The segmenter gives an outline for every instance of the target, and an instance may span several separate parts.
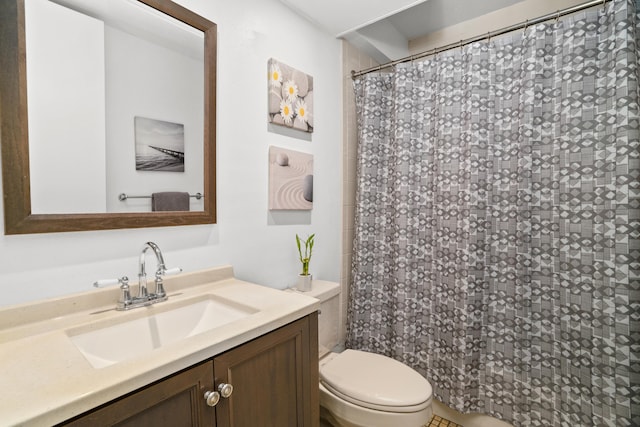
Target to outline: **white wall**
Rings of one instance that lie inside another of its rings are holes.
[[[276,0],[226,0],[219,2],[204,0],[179,0],[178,2],[218,24],[218,146],[217,150],[218,224],[197,226],[13,236],[0,236],[0,306],[88,290],[95,279],[125,275],[136,278],[138,253],[144,241],[155,241],[162,249],[168,266],[180,266],[189,271],[229,263],[234,266],[237,277],[277,288],[293,285],[299,268],[295,246],[295,234],[317,233],[311,268],[316,278],[338,281],[340,262],[341,163],[340,46],[338,41],[304,21]],[[310,141],[281,134],[267,129],[267,61],[271,56],[313,76],[317,95],[314,101],[315,130]],[[271,213],[267,210],[268,146],[273,145],[314,154],[314,207],[311,212]]]
[[[25,2],[26,22],[27,64],[30,149],[32,213],[102,212],[106,211],[105,198],[105,133],[104,26],[102,22],[45,0],[30,0]]]
[[[129,199],[123,202],[117,196],[122,193],[147,196],[156,191],[185,191],[193,194],[204,191],[204,163],[202,158],[204,133],[204,49],[200,61],[106,25],[105,29],[106,61],[106,90],[107,179],[106,202],[108,212],[138,212],[151,211],[151,199]],[[136,171],[134,123],[135,115],[184,125],[185,161],[185,172],[149,171]],[[203,201],[192,198],[190,202],[190,210],[203,210]]]
[[[583,3],[586,0],[523,0],[515,4],[458,24],[443,28],[443,29],[409,41],[409,48],[410,54],[417,54],[473,37],[523,22]]]

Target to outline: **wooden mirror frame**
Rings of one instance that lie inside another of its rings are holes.
[[[0,96],[0,138],[2,161],[2,170],[5,234],[18,234],[60,232],[210,224],[216,222],[216,188],[215,184],[216,146],[216,84],[217,28],[216,24],[169,0],[137,0],[204,32],[204,88],[205,92],[204,119],[204,211],[64,214],[32,214],[31,210],[26,65],[25,24],[24,0],[12,0],[0,7]]]

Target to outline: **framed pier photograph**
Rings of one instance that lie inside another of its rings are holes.
[[[184,125],[165,121],[136,116],[134,120],[135,136],[136,170],[145,171],[161,171],[184,172],[184,158],[185,152]]]

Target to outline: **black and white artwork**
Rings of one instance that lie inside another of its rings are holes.
[[[134,119],[135,135],[136,170],[145,171],[159,171],[184,172],[184,157],[185,153],[184,130],[184,125],[165,121],[136,116]]]

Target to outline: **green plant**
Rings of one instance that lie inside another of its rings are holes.
[[[296,241],[299,254],[299,258],[302,265],[302,271],[301,275],[309,275],[309,263],[312,255],[312,251],[314,243],[315,234],[308,236],[306,240],[301,239],[296,233]],[[304,252],[303,254],[302,247],[302,243],[304,243]]]

